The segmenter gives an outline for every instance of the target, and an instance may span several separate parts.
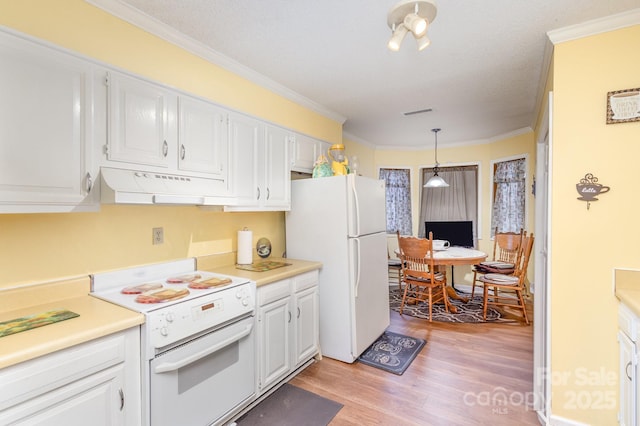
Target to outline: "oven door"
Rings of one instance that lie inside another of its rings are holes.
[[[185,425],[202,426],[212,424],[228,412],[253,396],[255,387],[255,358],[254,317],[249,317],[169,350],[150,361],[150,417],[152,426],[166,426]]]

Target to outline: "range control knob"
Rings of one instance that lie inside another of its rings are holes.
[[[163,336],[168,336],[168,329],[166,327],[162,327],[160,330],[160,334]]]
[[[247,299],[245,298],[246,299],[242,299],[242,305],[244,306],[248,306],[249,303]]]
[[[166,321],[170,323],[174,321],[174,314],[172,312],[168,312],[165,316]]]
[[[243,296],[243,292],[240,290],[239,289],[236,293],[236,297],[237,299],[241,299]]]

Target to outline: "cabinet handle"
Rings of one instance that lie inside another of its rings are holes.
[[[633,365],[632,364],[630,360],[626,365],[625,369],[625,373],[627,377],[631,382],[632,378],[629,374],[629,367]]]
[[[261,199],[260,198],[261,193],[260,195],[260,189],[261,188],[257,187],[257,200]]]
[[[289,317],[288,323],[291,323],[292,317],[292,315],[290,311],[288,311]]]
[[[266,199],[269,200],[270,198],[270,190],[271,189],[267,188],[267,195]]]
[[[92,177],[90,173],[87,173],[86,176],[86,192],[89,193],[90,193],[93,185]]]
[[[182,144],[181,147],[180,156],[181,160],[184,160],[185,158],[186,150],[184,144]]]
[[[120,411],[123,411],[124,405],[124,393],[122,389],[120,387],[119,391],[120,403]]]
[[[163,143],[163,156],[166,157],[167,157],[168,153],[168,144],[166,140],[164,140]]]
[[[301,312],[300,307],[297,307],[297,317],[299,320]]]

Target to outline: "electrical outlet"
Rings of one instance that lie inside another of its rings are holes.
[[[163,229],[162,227],[152,228],[152,243],[155,245],[159,244],[163,244],[164,237],[163,233]]]

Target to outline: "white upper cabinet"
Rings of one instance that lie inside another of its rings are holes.
[[[112,161],[166,168],[175,163],[176,154],[176,132],[175,128],[176,104],[176,96],[161,86],[130,76],[113,71],[106,73],[105,79],[108,89],[108,144],[104,149],[107,160]]]
[[[229,134],[232,153],[232,171],[231,182],[232,194],[236,198],[238,206],[252,206],[257,205],[261,195],[258,180],[258,163],[259,149],[264,143],[263,124],[258,120],[248,116],[232,113],[229,117]]]
[[[228,111],[210,103],[192,97],[180,96],[179,103],[178,166],[180,170],[202,172],[226,180],[228,167],[229,144],[228,139]]]
[[[274,126],[266,125],[265,130],[265,136],[264,155],[259,161],[264,171],[263,186],[264,194],[261,201],[263,206],[277,210],[290,210],[290,182],[289,145],[291,138],[291,134],[288,130]]]
[[[230,141],[232,153],[232,192],[237,201],[237,205],[224,208],[229,211],[284,211],[290,209],[290,170],[288,156],[290,137],[290,132],[284,129],[270,125],[248,116],[230,113],[229,121]]]
[[[94,91],[94,70],[91,64],[67,53],[4,32],[0,32],[0,150],[0,212],[9,213],[90,211],[99,210],[99,185],[95,184],[96,172],[91,161],[95,127],[92,110]]]
[[[296,134],[291,138],[290,147],[291,169],[293,171],[308,173],[312,173],[315,162],[321,154],[327,155],[327,149],[331,146],[327,143],[310,137],[305,135]]]

